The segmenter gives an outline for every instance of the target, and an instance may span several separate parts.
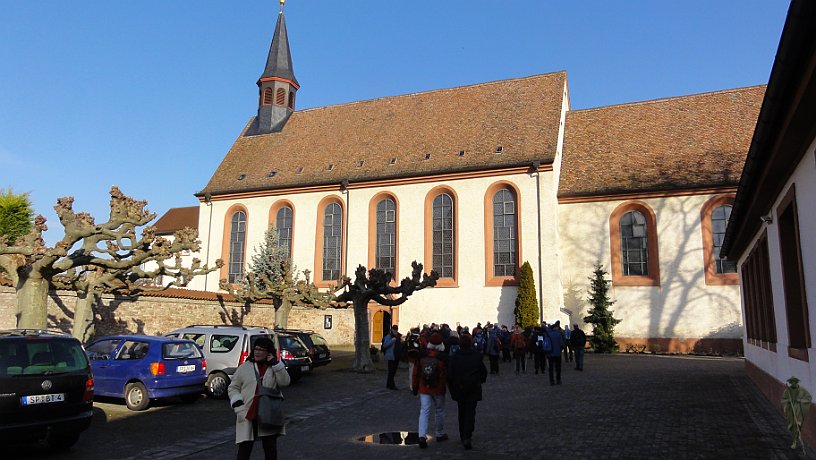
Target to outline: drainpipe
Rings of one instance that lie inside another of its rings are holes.
[[[205,258],[205,263],[208,264],[210,263],[209,257],[210,249],[211,234],[212,216],[213,211],[212,209],[211,194],[206,192],[205,197],[205,203],[209,208],[209,218],[208,229],[207,246]],[[207,291],[207,287],[209,275],[208,273],[205,277],[204,291]]]
[[[344,244],[343,255],[345,259],[343,266],[344,271],[343,276],[347,276],[348,271],[347,267],[349,259],[348,254],[348,246],[349,236],[348,231],[349,227],[350,205],[349,182],[347,179],[343,179],[340,184],[340,192],[345,195],[346,199],[346,210],[344,236]]]
[[[540,165],[540,161],[534,161],[531,165],[530,172],[535,175],[536,181],[537,222],[537,234],[538,242],[537,246],[538,254],[538,292],[540,316],[540,321],[544,321],[543,314],[543,285],[542,258],[541,213],[540,182],[540,175],[539,171]]]

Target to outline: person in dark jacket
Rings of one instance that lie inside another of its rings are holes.
[[[447,375],[451,398],[458,403],[458,421],[460,438],[466,450],[472,449],[472,437],[475,427],[476,405],[482,398],[482,385],[487,379],[487,370],[483,362],[482,354],[473,349],[473,338],[468,334],[461,334],[460,339],[460,351],[450,358]]]
[[[446,441],[449,437],[444,431],[445,413],[446,373],[446,363],[448,359],[442,335],[438,333],[433,333],[426,348],[413,368],[412,379],[412,391],[414,395],[419,394],[421,406],[419,415],[418,432],[418,443],[421,449],[427,448],[427,435],[432,408],[434,410],[435,428],[434,437],[437,442]]]
[[[398,390],[394,381],[400,358],[401,339],[401,335],[398,331],[398,325],[392,325],[391,332],[384,337],[382,342],[381,349],[385,355],[388,365],[387,381],[386,388],[394,390]]]
[[[578,324],[574,324],[570,339],[570,344],[575,356],[575,369],[581,371],[583,370],[584,354],[584,350],[586,342],[586,335],[578,326]]]
[[[547,329],[546,333],[550,340],[551,345],[550,350],[546,352],[549,368],[549,379],[551,385],[561,384],[561,370],[562,360],[561,362],[562,353],[566,346],[560,329],[554,325]]]

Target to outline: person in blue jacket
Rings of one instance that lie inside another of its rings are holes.
[[[549,339],[550,346],[548,350],[545,346],[545,351],[549,367],[549,379],[551,385],[561,384],[562,353],[566,346],[563,336],[560,330],[558,321],[552,326],[547,328],[546,334]]]
[[[385,356],[388,366],[387,382],[386,387],[393,390],[398,390],[394,381],[400,358],[401,344],[401,335],[398,331],[398,325],[392,325],[390,333],[383,337],[381,349]]]

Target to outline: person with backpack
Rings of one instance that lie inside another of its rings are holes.
[[[561,358],[565,345],[562,333],[556,324],[546,330],[544,338],[544,349],[546,354],[549,367],[549,379],[551,385],[561,384]]]
[[[566,324],[564,328],[563,333],[565,341],[566,346],[564,360],[566,362],[572,362],[574,355],[570,340],[571,338],[571,332],[569,324]]]
[[[466,451],[472,449],[472,438],[475,427],[476,408],[478,401],[482,401],[482,384],[487,380],[487,370],[483,362],[482,354],[473,349],[473,336],[463,332],[460,336],[460,351],[450,359],[448,369],[448,382],[452,399],[458,403],[458,422],[460,439]]]
[[[575,369],[583,372],[584,350],[586,342],[586,335],[578,326],[578,324],[574,324],[570,339],[570,344],[575,356]]]
[[[382,341],[381,350],[384,354],[388,365],[387,383],[386,388],[394,390],[398,390],[395,384],[394,378],[398,367],[400,357],[401,345],[401,335],[398,331],[398,326],[396,325],[392,325],[390,333],[385,336]]]
[[[506,325],[501,325],[501,339],[504,346],[502,352],[502,362],[512,362],[511,347],[510,345],[511,341],[511,333],[508,329]]]
[[[500,330],[497,324],[494,326],[488,326],[487,331],[488,335],[487,342],[487,353],[490,364],[490,374],[499,375],[499,358],[502,348],[502,343],[500,335]]]
[[[513,333],[511,334],[510,347],[512,350],[516,365],[515,373],[518,375],[521,371],[526,374],[526,361],[527,340],[519,326],[515,325],[513,329]]]
[[[437,442],[447,441],[448,435],[444,432],[445,412],[445,400],[447,379],[446,374],[446,366],[447,356],[444,352],[445,348],[442,335],[438,333],[433,333],[426,348],[422,355],[414,366],[412,391],[414,395],[420,394],[420,409],[418,427],[418,443],[421,449],[427,448],[427,435],[432,406],[435,410],[435,426],[434,437]]]
[[[533,353],[535,374],[539,374],[539,370],[544,376],[546,368],[546,356],[544,348],[545,335],[543,327],[539,326],[536,326],[531,335],[531,346]]]

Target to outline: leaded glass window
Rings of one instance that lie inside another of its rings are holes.
[[[648,276],[648,244],[646,220],[642,213],[636,211],[630,211],[621,216],[620,223],[622,270],[624,276]]]
[[[342,229],[343,219],[341,206],[337,203],[329,203],[324,210],[323,231],[322,270],[322,278],[324,281],[331,280],[339,280],[341,275],[342,251]]]
[[[726,229],[732,208],[732,205],[723,205],[718,207],[712,212],[711,219],[713,251],[716,267],[716,274],[736,273],[737,271],[735,262],[720,258],[720,253],[725,235]]]
[[[453,201],[450,195],[444,193],[435,197],[433,201],[432,234],[432,243],[433,247],[432,251],[432,269],[436,271],[441,278],[454,278],[454,254]]]
[[[232,215],[230,229],[229,255],[228,274],[228,279],[230,283],[235,283],[240,281],[244,273],[244,254],[246,235],[246,214],[242,211],[237,211]]]
[[[292,258],[292,246],[293,211],[289,206],[284,206],[279,209],[276,214],[276,218],[275,222],[278,239],[278,248],[284,248],[288,257]]]
[[[517,261],[516,228],[517,224],[516,205],[514,194],[508,189],[501,189],[493,196],[493,254],[494,276],[515,276]]]
[[[396,255],[396,203],[390,198],[385,198],[377,203],[376,214],[376,244],[375,267],[391,273],[395,273]]]

